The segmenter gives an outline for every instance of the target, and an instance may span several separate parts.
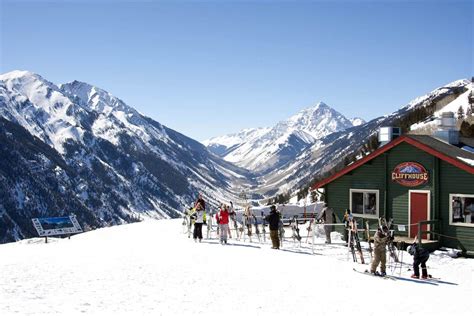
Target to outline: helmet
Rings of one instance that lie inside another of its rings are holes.
[[[407,247],[407,252],[410,253],[412,252],[412,246],[411,245]]]

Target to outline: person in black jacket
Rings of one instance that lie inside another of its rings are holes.
[[[421,265],[422,271],[422,279],[427,279],[429,276],[427,270],[426,263],[429,258],[429,251],[425,249],[420,247],[415,240],[415,242],[407,248],[407,250],[409,254],[414,256],[413,266],[414,274],[410,277],[418,279],[420,276],[419,270],[419,266]]]
[[[275,205],[271,205],[270,210],[270,214],[265,217],[265,220],[269,223],[271,242],[272,240],[272,249],[279,249],[280,244],[279,237],[279,229],[280,215],[277,211]]]

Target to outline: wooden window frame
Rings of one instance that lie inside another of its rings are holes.
[[[353,216],[355,217],[371,219],[377,219],[379,218],[380,210],[379,195],[380,197],[380,190],[376,189],[352,189],[351,187],[349,194],[349,209],[350,209]],[[375,193],[376,195],[376,214],[365,214],[355,213],[353,209],[352,208],[353,203],[352,202],[352,194],[355,193]]]

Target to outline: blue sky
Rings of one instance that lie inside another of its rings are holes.
[[[243,128],[270,126],[322,100],[348,117],[360,116],[367,120],[392,112],[415,98],[449,82],[474,75],[473,58],[473,1],[192,1],[61,1],[17,1],[1,0],[0,73],[16,69],[30,70],[57,84],[75,80],[85,81],[105,89],[146,115],[186,135],[198,140],[238,131]]]

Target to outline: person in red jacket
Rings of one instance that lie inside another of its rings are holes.
[[[217,215],[218,217],[219,228],[220,234],[220,240],[221,244],[227,244],[227,237],[229,222],[229,212],[227,207],[223,204]]]

